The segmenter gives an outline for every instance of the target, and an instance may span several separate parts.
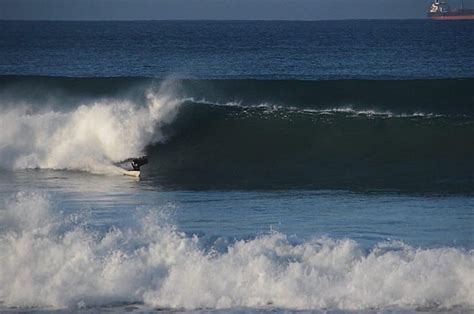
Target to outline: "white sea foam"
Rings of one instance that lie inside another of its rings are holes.
[[[390,117],[401,118],[414,118],[419,117],[430,118],[434,118],[443,117],[444,115],[429,113],[418,112],[408,113],[394,113],[390,111],[386,110],[368,109],[355,109],[351,106],[344,106],[340,107],[321,109],[303,109],[304,112],[320,114],[349,114],[353,116],[366,116],[371,117],[371,116],[392,118]]]
[[[298,309],[411,309],[421,307],[474,309],[474,253],[453,248],[417,249],[401,243],[381,243],[366,254],[355,241],[324,238],[296,243],[280,233],[273,233],[245,241],[239,241],[219,252],[203,248],[199,238],[185,236],[156,209],[144,215],[138,215],[130,228],[112,228],[104,234],[90,231],[84,224],[80,216],[67,217],[52,206],[47,196],[35,193],[20,193],[0,209],[0,306],[70,308],[111,304],[115,302],[140,302],[152,307],[197,309],[203,308],[258,307]]]
[[[418,112],[408,113],[393,113],[393,111],[373,109],[356,109],[352,106],[345,106],[330,108],[323,108],[319,109],[280,105],[269,103],[262,103],[255,105],[245,105],[240,101],[227,102],[227,103],[212,102],[205,99],[201,99],[197,100],[193,98],[189,98],[188,100],[217,107],[236,107],[246,109],[263,109],[266,113],[283,112],[305,113],[326,115],[343,114],[352,116],[385,117],[389,118],[393,117],[400,118],[417,118],[415,117],[433,118],[444,117],[444,115],[439,114]]]
[[[32,168],[65,169],[83,170],[98,173],[114,173],[119,169],[112,164],[127,158],[143,155],[146,145],[165,140],[159,129],[162,125],[171,122],[174,118],[182,101],[172,96],[171,87],[165,82],[158,92],[148,92],[146,106],[140,106],[128,100],[110,100],[104,99],[82,105],[69,112],[57,111],[32,111],[34,105],[9,108],[0,111],[0,124],[2,128],[0,135],[0,167],[9,169]]]

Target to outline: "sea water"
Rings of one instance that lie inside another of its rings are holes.
[[[0,311],[179,311],[272,312],[303,311],[472,312],[474,307],[474,104],[472,88],[474,82],[473,23],[462,22],[410,21],[268,22],[0,22],[0,284]],[[143,154],[150,158],[139,179],[122,176],[116,162]]]

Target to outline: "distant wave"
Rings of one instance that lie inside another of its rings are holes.
[[[161,182],[194,186],[199,183],[223,187],[238,186],[344,188],[409,188],[418,189],[430,186],[439,191],[452,189],[465,192],[474,192],[474,109],[470,84],[474,80],[376,81],[204,81],[157,80],[142,78],[78,78],[0,77],[0,123],[4,130],[0,135],[0,167],[7,169],[37,168],[82,170],[97,173],[119,173],[113,162],[144,154],[149,154],[148,175],[160,177]],[[434,95],[438,88],[451,88],[449,95]],[[393,91],[388,96],[377,87]],[[370,88],[375,95],[366,96]]]
[[[138,211],[131,216],[129,227],[113,228],[106,232],[98,233],[88,228],[86,215],[67,216],[54,211],[47,195],[21,192],[0,208],[0,282],[9,284],[0,285],[0,307],[29,308],[70,309],[121,304],[142,304],[155,309],[224,309],[234,307],[255,307],[259,309],[382,310],[472,310],[474,306],[474,252],[453,248],[417,249],[400,242],[380,243],[367,252],[352,240],[344,239],[318,238],[306,241],[299,241],[277,232],[227,244],[224,238],[206,247],[198,237],[186,237],[167,219],[166,210]]]

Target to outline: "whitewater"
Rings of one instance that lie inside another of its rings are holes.
[[[60,111],[48,109],[48,103],[2,103],[0,111],[0,123],[4,129],[0,138],[0,151],[1,167],[8,169],[26,169],[30,168],[78,170],[104,174],[121,174],[120,169],[113,164],[132,157],[138,157],[144,155],[146,146],[164,141],[165,137],[160,133],[160,127],[172,121],[176,115],[181,101],[168,95],[170,87],[165,81],[157,92],[147,91],[146,96],[146,104],[142,107],[131,101],[115,99],[113,100],[101,99],[82,104],[69,111]]]
[[[46,195],[35,193],[19,193],[2,206],[0,220],[1,231],[0,281],[7,284],[0,287],[0,297],[3,306],[59,308],[78,308],[111,304],[115,302],[138,303],[153,308],[175,308],[190,309],[246,307],[300,309],[340,309],[351,310],[400,308],[405,309],[434,309],[473,308],[474,252],[451,248],[418,249],[397,241],[379,243],[366,253],[354,240],[346,239],[316,238],[302,242],[275,231],[247,240],[240,240],[223,248],[216,245],[205,246],[197,236],[188,237],[173,224],[166,208],[159,208],[135,211],[127,228],[112,228],[102,233],[92,231],[88,226],[87,213],[59,214],[51,209],[52,204]]]

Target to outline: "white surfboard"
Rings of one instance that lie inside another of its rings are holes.
[[[123,170],[123,175],[135,177],[140,177],[140,171],[134,170]]]
[[[146,156],[142,156],[142,157],[135,158],[131,158],[115,163],[116,166],[120,168],[122,174],[127,176],[136,177],[136,178],[140,177],[141,172],[140,171],[140,166],[144,165],[148,163],[148,160]]]

